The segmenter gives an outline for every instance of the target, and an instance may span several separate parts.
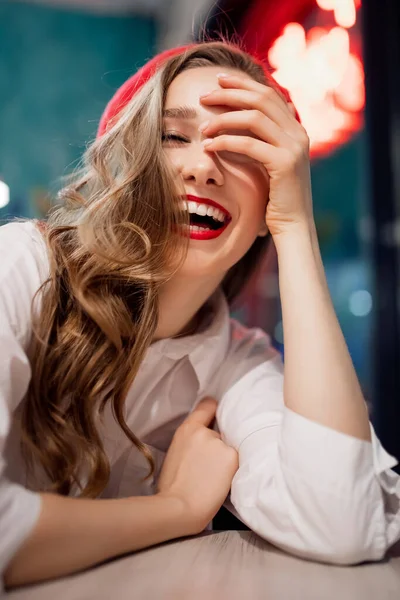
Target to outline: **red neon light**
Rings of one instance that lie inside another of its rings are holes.
[[[340,21],[341,25],[329,29],[316,26],[307,32],[300,23],[290,23],[285,27],[281,36],[277,38],[268,53],[268,60],[275,70],[272,74],[279,84],[288,90],[299,113],[303,124],[309,135],[311,144],[311,154],[315,156],[325,153],[346,142],[362,125],[362,111],[365,103],[364,76],[362,61],[350,51],[350,39],[348,30],[343,26],[345,22],[350,26],[355,23],[356,12],[356,4],[354,0],[316,0],[322,10],[333,10],[336,22]]]
[[[350,28],[356,23],[356,10],[361,4],[361,0],[315,0],[320,8],[327,11],[332,10],[334,13],[335,22],[341,27]]]

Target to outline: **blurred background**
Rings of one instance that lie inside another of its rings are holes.
[[[219,34],[241,40],[245,47],[267,61],[276,80],[289,90],[311,140],[312,168],[315,216],[328,281],[336,309],[377,430],[386,448],[400,459],[399,254],[400,241],[398,160],[400,135],[399,48],[399,0],[361,0],[336,0],[83,0],[1,0],[0,9],[0,218],[3,223],[16,216],[44,217],[51,206],[62,177],[75,167],[84,149],[94,137],[101,112],[117,87],[157,51],[195,39],[218,38]],[[284,354],[276,260],[272,250],[257,285],[253,286],[237,316],[250,325],[261,326],[270,333],[275,344]]]

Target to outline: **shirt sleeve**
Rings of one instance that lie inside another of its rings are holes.
[[[283,366],[279,354],[271,348],[269,338],[259,330],[249,330],[244,334],[236,333],[236,341],[227,366],[235,381],[222,391],[217,412],[217,423],[223,440],[239,452],[239,468],[232,482],[230,498],[225,505],[250,528],[266,540],[287,551],[304,558],[337,564],[355,564],[360,562],[381,559],[389,547],[400,538],[400,478],[392,469],[398,462],[384,450],[371,426],[372,442],[363,441],[312,421],[286,408],[283,401]],[[238,367],[241,377],[234,376]]]
[[[0,574],[2,575],[9,562],[32,530],[39,517],[41,502],[40,495],[30,491],[20,485],[9,480],[6,476],[5,448],[11,425],[12,414],[26,394],[31,376],[30,364],[26,353],[31,333],[31,304],[33,296],[43,280],[43,273],[40,269],[38,254],[40,250],[38,240],[33,237],[33,224],[29,223],[13,223],[0,227],[0,417]]]

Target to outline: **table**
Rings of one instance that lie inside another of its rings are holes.
[[[11,600],[204,600],[400,600],[400,551],[393,552],[391,557],[380,563],[365,564],[353,567],[341,567],[319,564],[292,557],[268,544],[251,531],[221,531],[217,532],[205,532],[195,537],[172,541],[113,560],[81,573],[54,581],[15,590],[5,597]]]

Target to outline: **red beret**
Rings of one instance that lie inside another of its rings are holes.
[[[157,55],[148,62],[126,81],[122,85],[115,93],[107,105],[100,120],[97,135],[98,138],[104,133],[121,110],[125,107],[135,94],[154,74],[160,65],[168,59],[184,52],[196,44],[192,44],[167,50]],[[266,67],[258,58],[253,57],[254,61],[262,66],[268,79],[272,78]],[[289,103],[290,99],[288,92],[285,89],[280,88]],[[276,87],[280,87],[275,81]],[[296,113],[297,118],[300,119]]]
[[[139,89],[153,76],[157,69],[163,62],[172,57],[181,54],[191,46],[183,46],[167,50],[155,56],[126,81],[122,85],[115,93],[107,105],[100,120],[97,135],[98,137],[105,133],[109,124],[128,103]]]

